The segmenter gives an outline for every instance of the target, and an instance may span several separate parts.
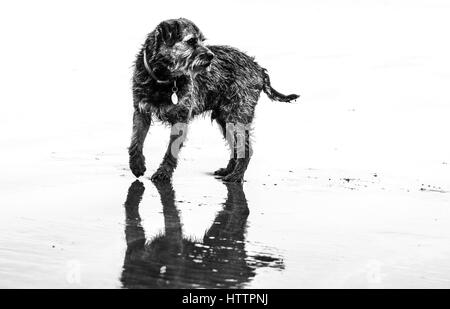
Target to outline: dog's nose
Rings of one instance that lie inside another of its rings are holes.
[[[201,59],[205,61],[210,62],[212,61],[215,55],[211,52],[206,52],[208,53],[205,53],[201,55]]]
[[[206,60],[208,61],[212,61],[215,55],[211,52],[210,52],[206,54]]]

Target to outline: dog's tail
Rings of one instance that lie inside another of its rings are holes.
[[[263,81],[263,90],[271,100],[274,100],[282,102],[290,102],[299,98],[299,95],[295,94],[286,95],[282,94],[271,87],[270,80],[269,76],[266,69],[262,69]]]

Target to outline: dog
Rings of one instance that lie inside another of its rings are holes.
[[[168,148],[158,169],[151,177],[152,181],[170,180],[177,165],[178,154],[186,138],[188,123],[193,117],[211,111],[211,120],[217,122],[230,148],[230,158],[227,166],[214,172],[216,176],[227,182],[242,182],[252,154],[250,132],[255,110],[261,91],[267,94],[270,99],[282,102],[291,102],[300,97],[296,94],[284,95],[272,88],[267,70],[258,65],[253,58],[232,47],[206,45],[204,35],[192,21],[184,18],[163,21],[147,37],[135,60],[133,80],[133,103],[134,107],[132,136],[129,151],[129,163],[132,173],[137,177],[143,176],[146,170],[143,149],[144,142],[152,121],[158,120],[172,127]]]

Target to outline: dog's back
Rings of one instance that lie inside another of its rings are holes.
[[[199,91],[196,93],[196,97],[205,104],[204,109],[207,110],[214,109],[220,106],[222,109],[226,107],[230,108],[234,105],[243,105],[247,104],[256,105],[261,92],[264,88],[264,70],[255,62],[253,58],[235,48],[227,46],[207,46],[215,55],[208,70],[202,72],[197,75],[194,82]]]

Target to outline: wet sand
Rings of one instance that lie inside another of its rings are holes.
[[[146,152],[149,163],[148,175],[140,180],[134,179],[127,167],[126,147],[118,147],[116,151],[95,152],[99,144],[94,136],[88,143],[76,144],[77,140],[86,141],[83,133],[69,141],[58,140],[54,144],[85,149],[66,152],[50,151],[54,146],[35,148],[34,159],[23,167],[29,176],[16,176],[16,184],[12,183],[16,169],[7,169],[2,179],[2,204],[0,220],[0,287],[115,288],[149,287],[153,288],[222,287],[266,288],[347,288],[450,287],[450,273],[449,184],[435,172],[448,173],[448,165],[440,164],[432,176],[416,178],[406,174],[401,176],[375,169],[365,170],[302,167],[303,163],[291,159],[279,162],[276,150],[272,156],[265,156],[272,146],[259,141],[258,128],[256,133],[255,154],[245,183],[241,185],[224,184],[209,173],[226,162],[227,152],[218,130],[206,120],[197,120],[189,133],[191,137],[183,151],[179,168],[174,175],[173,183],[155,186],[147,177],[155,170],[164,150],[169,129],[156,126],[149,138]],[[126,140],[128,134],[120,133],[128,122],[124,121],[117,128],[118,141],[110,140],[110,148]],[[261,107],[261,118],[266,117],[273,106]],[[99,128],[98,135],[102,138],[112,131]],[[284,108],[300,109],[299,105]],[[205,139],[210,147],[205,151]]]
[[[287,26],[298,30],[299,39],[293,41],[289,31],[276,31],[280,44],[267,44],[267,31],[273,31],[271,23],[264,24],[254,36],[224,30],[223,24],[185,6],[173,14],[192,18],[215,43],[235,45],[255,56],[260,64],[268,68],[274,88],[282,92],[300,92],[299,104],[273,103],[263,95],[256,110],[253,157],[243,185],[224,184],[210,174],[227,163],[228,151],[216,125],[201,117],[192,124],[172,184],[156,186],[148,179],[158,166],[168,143],[169,129],[156,125],[151,130],[144,149],[148,164],[146,175],[137,181],[128,168],[127,148],[131,131],[130,64],[148,28],[167,16],[146,16],[164,10],[146,10],[144,1],[136,7],[109,3],[110,14],[97,21],[105,6],[93,3],[86,11],[82,6],[54,7],[61,12],[50,19],[49,25],[36,22],[30,37],[28,25],[12,19],[0,19],[14,24],[19,34],[30,39],[23,43],[5,34],[6,45],[16,47],[0,59],[5,75],[1,75],[0,136],[0,288],[200,288],[204,287],[257,288],[450,288],[450,149],[446,135],[450,130],[448,46],[442,43],[448,28],[448,8],[417,3],[410,6],[316,6],[287,7],[283,14]],[[36,61],[26,62],[31,82],[24,91],[22,71],[17,69],[31,43]],[[223,15],[246,21],[253,4],[243,4],[240,11],[225,7]],[[261,3],[259,18],[271,20],[276,4]],[[39,15],[29,13],[28,23]],[[128,17],[128,23],[116,22]]]

